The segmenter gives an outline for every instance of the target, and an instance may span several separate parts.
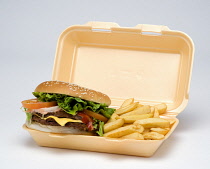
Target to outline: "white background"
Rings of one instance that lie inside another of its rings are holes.
[[[12,0],[0,0],[0,55],[1,59],[0,64],[1,91],[0,144],[0,168],[19,168],[23,169],[28,168],[32,169],[39,168],[101,168],[134,168],[147,168],[151,169],[166,168],[170,169],[185,168],[189,168],[193,169],[200,168],[205,169],[210,168],[210,136],[209,127],[210,111],[209,107],[210,99],[210,70],[209,66],[210,62],[210,1],[206,0],[197,1],[193,0],[150,1],[133,0],[125,1],[112,0],[100,1],[62,0],[58,1],[52,0],[20,1]],[[193,71],[191,83],[189,103],[186,109],[178,116],[180,123],[173,134],[159,149],[153,157],[148,158],[120,155],[50,148],[45,148],[37,146],[28,133],[21,128],[25,120],[25,115],[20,109],[22,100],[31,98],[33,97],[31,93],[39,83],[46,80],[50,80],[52,71],[57,40],[61,32],[66,28],[72,25],[83,24],[89,21],[106,21],[115,22],[122,26],[132,27],[138,24],[143,24],[166,25],[173,30],[179,30],[188,34],[193,40],[195,44],[195,55]]]

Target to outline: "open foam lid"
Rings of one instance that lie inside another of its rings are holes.
[[[189,96],[189,86],[192,68],[194,49],[193,41],[184,33],[177,31],[170,31],[167,26],[145,25],[138,25],[132,28],[122,27],[115,23],[105,22],[90,22],[85,25],[78,25],[67,28],[60,36],[58,41],[52,77],[52,80],[59,80],[77,84],[89,88],[100,91],[108,95],[112,101],[112,106],[119,106],[126,98],[132,98],[144,104],[156,104],[164,101],[168,106],[168,110],[172,113],[180,113],[186,107]]]

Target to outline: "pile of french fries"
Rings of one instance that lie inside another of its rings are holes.
[[[169,131],[171,127],[175,122],[175,120],[173,119],[166,119],[160,118],[160,115],[166,113],[167,109],[167,105],[164,103],[159,104],[154,106],[144,105],[143,105],[138,102],[134,102],[134,98],[131,98],[124,101],[120,108],[115,111],[109,120],[104,126],[104,137],[117,138],[127,139],[146,140],[159,140],[164,139],[165,136]]]

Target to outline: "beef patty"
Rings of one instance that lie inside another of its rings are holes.
[[[49,116],[55,116],[61,118],[69,118],[77,120],[81,120],[82,117],[81,117],[77,115],[72,115],[65,112],[61,110],[62,111],[54,112],[50,112],[46,114],[43,116],[42,114],[34,112],[32,116],[32,122],[37,122],[43,125],[57,126],[61,126],[52,118],[49,118],[45,120],[46,119],[39,118],[41,117],[45,118]],[[65,127],[72,127],[76,129],[78,129],[82,131],[88,131],[88,129],[86,125],[87,124],[81,123],[73,122],[69,122],[65,124]]]

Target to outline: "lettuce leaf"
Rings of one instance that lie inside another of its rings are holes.
[[[93,117],[94,123],[93,121],[93,126],[96,131],[96,132],[99,136],[103,136],[104,132],[103,130],[104,124],[104,122],[96,119],[94,118]]]
[[[32,113],[30,113],[26,112],[26,120],[30,123],[31,123],[32,115]]]
[[[90,101],[84,100],[79,98],[68,96],[63,94],[47,93],[37,92],[33,92],[33,95],[40,101],[44,102],[57,101],[59,107],[61,108],[66,112],[75,116],[77,111],[81,111],[85,109],[91,110],[91,111],[102,114],[103,115],[109,119],[114,112],[116,110],[112,108],[107,108],[109,107],[105,104],[97,103]]]
[[[95,132],[100,136],[103,136],[104,131],[103,130],[104,122],[103,121],[99,121],[99,126],[98,131]]]

